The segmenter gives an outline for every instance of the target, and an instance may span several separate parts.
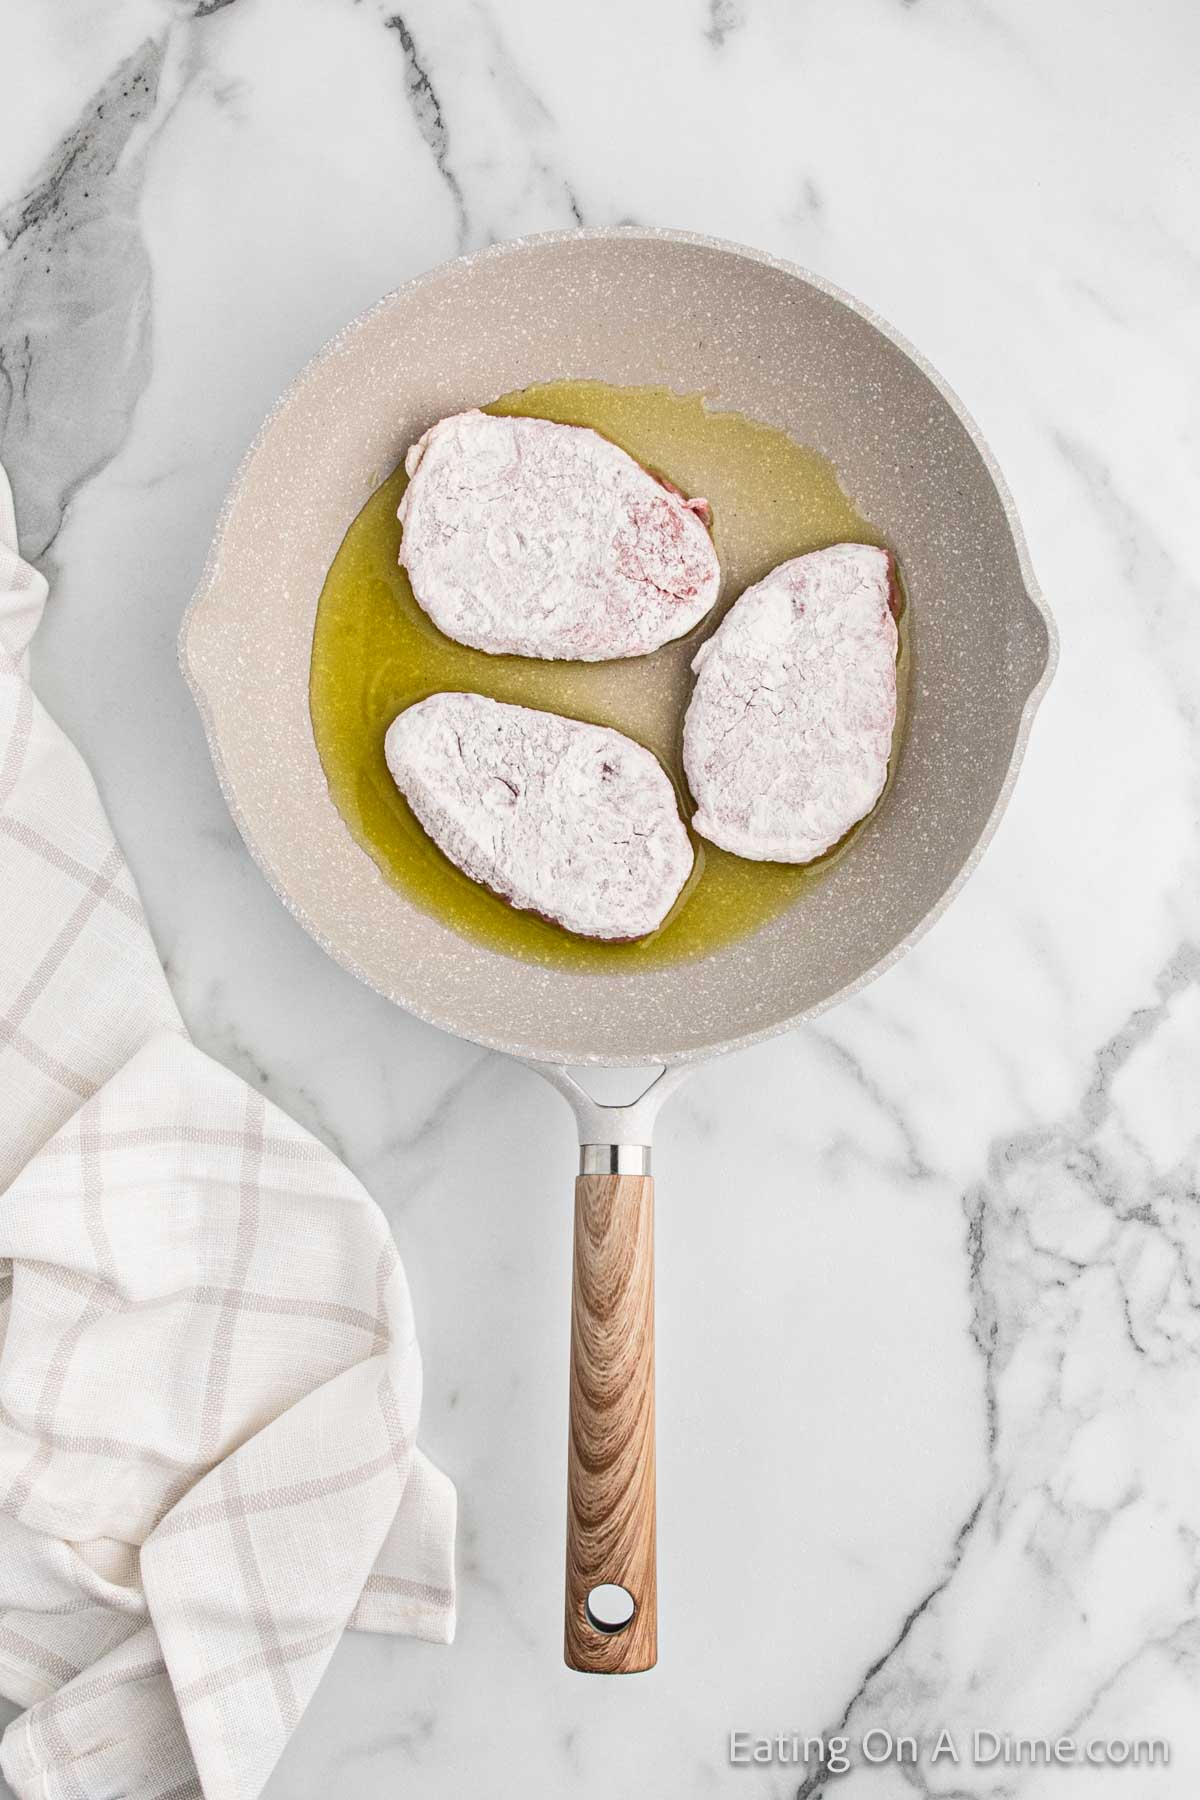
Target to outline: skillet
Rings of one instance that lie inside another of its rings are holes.
[[[887,324],[822,280],[757,251],[687,233],[633,228],[550,234],[499,244],[409,281],[339,333],[307,366],[270,413],[234,480],[181,635],[181,658],[234,820],[278,895],[327,952],[362,980],[427,1022],[527,1061],[571,1102],[582,1154],[575,1192],[565,1646],[567,1665],[591,1673],[650,1669],[657,1656],[651,1136],[657,1110],[695,1062],[808,1021],[885,970],[936,920],[978,861],[1011,794],[1032,719],[1057,659],[1054,626],[1036,586],[1010,495],[977,429],[939,377]],[[906,726],[885,800],[829,870],[787,912],[698,960],[613,974],[521,962],[459,935],[394,888],[351,836],[329,795],[308,716],[308,676],[314,616],[325,573],[352,518],[416,437],[440,417],[537,382],[568,377],[672,389],[780,428],[831,458],[842,485],[896,553],[910,594],[912,667]],[[601,1106],[572,1073],[592,1063],[663,1068],[638,1102]]]

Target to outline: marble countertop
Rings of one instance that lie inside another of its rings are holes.
[[[25,544],[53,581],[34,672],[42,696],[88,757],[141,887],[171,982],[195,1038],[337,1148],[389,1213],[414,1289],[428,1376],[422,1437],[461,1490],[460,1630],[453,1649],[348,1637],[271,1782],[267,1800],[424,1796],[793,1795],[803,1767],[730,1764],[728,1733],[956,1733],[962,1758],[856,1769],[837,1789],[850,1800],[936,1794],[1193,1796],[1200,1781],[1200,1229],[1196,1076],[1200,1061],[1200,642],[1195,525],[1200,234],[1196,231],[1195,10],[1176,0],[1126,7],[1075,0],[854,0],[829,8],[767,0],[610,0],[604,6],[413,0],[399,15],[377,0],[10,0],[2,29],[7,75],[0,133],[0,456],[12,474]],[[559,1098],[522,1067],[421,1026],[352,982],[310,942],[268,891],[227,816],[175,658],[175,635],[235,464],[276,392],[338,325],[407,276],[495,237],[625,220],[741,239],[811,267],[883,313],[933,360],[979,422],[1011,484],[1064,650],[1010,808],[980,869],[945,918],[895,969],[815,1026],[701,1070],[663,1116],[659,1144],[660,1668],[614,1683],[571,1676],[560,1659],[571,1121]],[[1037,1768],[970,1760],[971,1732],[1171,1742],[1167,1769]]]

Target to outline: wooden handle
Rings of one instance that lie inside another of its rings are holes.
[[[575,1190],[566,1582],[565,1661],[570,1668],[593,1673],[628,1673],[653,1668],[657,1653],[654,1341],[653,1181],[642,1175],[580,1175]],[[588,1608],[588,1593],[609,1583],[624,1589],[635,1603],[632,1619],[622,1629],[608,1632],[594,1624]]]

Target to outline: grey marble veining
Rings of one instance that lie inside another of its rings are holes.
[[[154,109],[162,65],[162,44],[148,39],[85,104],[76,123],[37,172],[30,187],[9,200],[0,217],[6,248],[0,271],[0,398],[6,463],[10,465],[26,555],[42,557],[52,544],[74,491],[104,469],[120,447],[149,368],[150,268],[136,218],[142,169],[134,135]]]
[[[92,761],[193,1035],[337,1148],[390,1213],[412,1283],[426,1356],[426,1438],[462,1493],[460,1641],[449,1651],[373,1639],[347,1640],[270,1786],[270,1800],[420,1795],[796,1794],[804,1769],[729,1766],[728,1732],[1000,1732],[1171,1740],[1169,1768],[1124,1772],[943,1763],[856,1768],[832,1791],[877,1800],[920,1794],[1189,1800],[1200,1780],[1200,1231],[1196,1073],[1200,1060],[1200,613],[1194,542],[1200,245],[1195,210],[1197,15],[1178,0],[1125,8],[859,0],[824,10],[769,0],[612,0],[602,8],[460,0],[113,0],[103,8],[13,0],[0,32],[17,80],[0,124],[0,454],[14,479],[23,534],[55,583],[34,669],[43,697]],[[930,936],[882,981],[810,1030],[701,1070],[664,1116],[658,1155],[661,1667],[625,1684],[572,1678],[559,1664],[571,1128],[560,1101],[529,1073],[407,1020],[328,963],[268,894],[227,819],[174,659],[174,638],[226,485],[265,408],[311,351],[379,292],[459,250],[537,229],[628,220],[696,228],[792,257],[860,295],[921,346],[977,417],[1012,486],[1064,649],[1011,809],[979,872]]]

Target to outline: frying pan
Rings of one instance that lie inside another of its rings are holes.
[[[232,816],[275,890],[319,943],[355,975],[426,1021],[527,1061],[568,1097],[578,1122],[582,1158],[575,1192],[565,1656],[572,1669],[621,1673],[653,1667],[657,1642],[654,1473],[652,1135],[655,1112],[693,1062],[807,1021],[887,968],[937,917],[977,862],[1010,795],[1034,711],[1056,661],[1054,626],[1037,590],[1010,497],[978,431],[933,370],[886,324],[824,282],[762,253],[687,233],[627,228],[546,235],[497,245],[410,281],[342,331],[306,368],[270,414],[234,481],[181,636],[181,656]],[[831,457],[843,486],[900,558],[910,597],[913,664],[905,737],[886,799],[840,858],[786,913],[699,960],[615,974],[530,965],[462,937],[404,897],[351,837],[327,791],[308,712],[309,649],[322,579],[352,518],[413,440],[439,417],[539,381],[568,377],[671,388],[780,428]],[[632,1106],[601,1106],[568,1071],[589,1064],[663,1065],[660,1077]]]

